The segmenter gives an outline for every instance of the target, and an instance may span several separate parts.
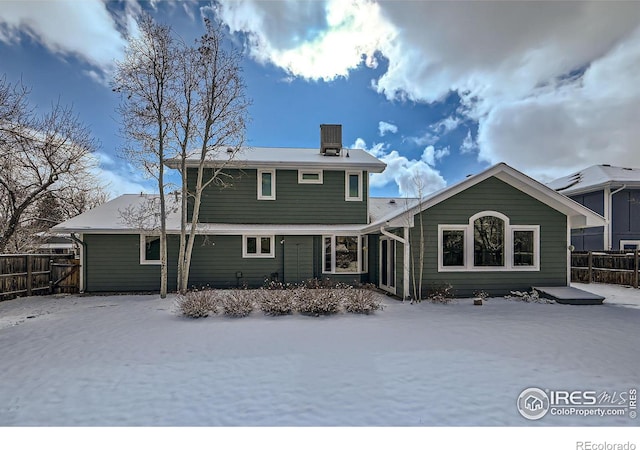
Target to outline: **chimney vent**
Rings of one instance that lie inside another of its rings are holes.
[[[339,124],[320,124],[321,136],[320,154],[327,156],[339,156],[342,148],[342,126]]]

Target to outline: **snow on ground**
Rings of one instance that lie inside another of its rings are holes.
[[[329,426],[562,425],[639,425],[627,417],[603,417],[548,416],[536,422],[521,418],[515,404],[523,388],[619,391],[640,385],[640,310],[621,305],[637,302],[640,290],[616,290],[616,303],[593,306],[524,303],[500,298],[488,299],[484,306],[473,306],[468,298],[446,305],[428,303],[412,304],[385,298],[385,310],[370,316],[343,314],[330,317],[293,316],[269,318],[257,312],[241,320],[216,316],[198,320],[185,319],[175,312],[175,297],[163,300],[155,295],[33,297],[0,302],[0,426],[95,426]]]
[[[606,297],[604,303],[614,305],[618,305],[633,308],[640,308],[640,290],[629,286],[628,286],[594,283],[589,284],[579,283],[570,283],[574,287]]]

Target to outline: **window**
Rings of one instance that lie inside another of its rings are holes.
[[[362,237],[356,236],[323,236],[324,250],[323,273],[338,273],[342,274],[351,273],[360,273],[363,269],[362,262],[366,254],[363,248],[363,241]]]
[[[140,264],[157,265],[161,263],[160,258],[160,237],[152,235],[140,235]]]
[[[620,250],[633,250],[640,249],[640,240],[620,240]]]
[[[464,244],[465,238],[465,230],[463,229],[453,230],[451,229],[441,230],[442,240],[441,244],[442,252],[442,265],[448,267],[464,267],[465,263],[465,248]]]
[[[359,171],[355,172],[346,171],[345,174],[345,201],[362,201],[362,184],[361,180],[362,176],[362,172]]]
[[[505,229],[505,221],[495,216],[484,216],[476,219],[473,224],[474,230],[474,266],[504,266],[504,251]]]
[[[323,184],[323,170],[298,170],[298,184]]]
[[[538,271],[540,266],[540,242],[538,225],[511,225],[508,217],[498,212],[492,211],[487,211],[473,215],[465,225],[438,225],[438,271],[504,271],[508,270],[533,271]]]
[[[274,169],[262,169],[257,171],[257,179],[258,192],[257,194],[258,200],[276,200],[276,175]]]
[[[513,230],[513,266],[534,266],[534,230]]]
[[[274,243],[275,245],[274,236],[243,236],[243,258],[275,258]]]

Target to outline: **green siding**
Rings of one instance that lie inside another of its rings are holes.
[[[456,296],[471,296],[475,290],[484,290],[493,295],[506,295],[512,290],[529,290],[533,285],[544,286],[564,286],[567,282],[567,227],[566,216],[496,178],[492,177],[454,196],[423,212],[425,231],[425,268],[423,274],[423,285],[426,289],[448,283],[452,284]],[[467,224],[470,216],[485,210],[499,211],[509,217],[511,225],[540,225],[540,271],[523,272],[519,271],[447,272],[438,272],[438,224]],[[415,225],[411,232],[411,243],[419,243],[419,217],[415,217]]]
[[[198,287],[207,285],[214,288],[232,288],[238,286],[259,287],[264,285],[265,281],[273,279],[281,280],[283,267],[281,236],[275,236],[275,258],[242,258],[242,236],[197,236],[194,246],[192,258],[189,282],[190,286]],[[243,273],[241,277],[235,276],[239,272]]]
[[[224,188],[212,185],[205,189],[201,204],[199,222],[208,223],[298,224],[332,224],[367,223],[367,172],[363,172],[363,201],[355,202],[345,201],[345,171],[323,171],[323,184],[298,184],[298,170],[276,170],[276,200],[257,200],[257,169],[237,170],[226,170],[231,177],[231,186]],[[190,189],[194,186],[197,173],[196,169],[189,169],[187,179]],[[191,204],[187,215],[192,216]]]
[[[138,234],[128,235],[98,235],[84,234],[86,271],[85,290],[89,292],[119,292],[142,291],[160,291],[160,265],[140,265],[140,238]],[[178,238],[170,235],[168,243],[169,266],[168,286],[169,290],[176,290],[176,269]]]
[[[283,281],[286,283],[300,283],[309,279],[313,278],[313,236],[285,236],[282,246],[284,250],[284,272],[285,276]]]

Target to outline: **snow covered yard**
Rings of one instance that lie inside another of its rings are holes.
[[[328,317],[265,317],[259,311],[244,319],[213,317],[193,321],[177,315],[174,296],[164,301],[157,296],[34,297],[0,302],[0,426],[88,426],[265,426],[328,425],[332,426],[559,425],[638,425],[638,420],[620,417],[547,416],[537,422],[522,418],[515,407],[518,396],[525,387],[619,391],[640,385],[640,309],[625,307],[630,303],[638,304],[639,290],[620,288],[615,302],[597,306],[577,306],[525,303],[494,298],[479,308],[469,298],[446,305],[423,303],[415,305],[384,298],[385,309],[370,316],[344,314]]]

